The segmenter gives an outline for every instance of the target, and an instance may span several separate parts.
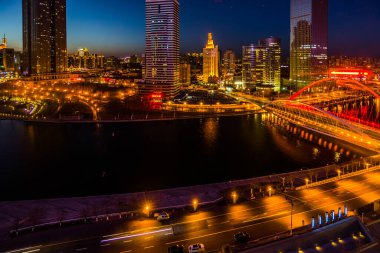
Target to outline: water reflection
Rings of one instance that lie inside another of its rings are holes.
[[[205,119],[203,124],[202,127],[203,136],[206,142],[206,145],[211,148],[213,148],[215,147],[218,134],[219,120],[218,118],[208,118],[206,119]]]

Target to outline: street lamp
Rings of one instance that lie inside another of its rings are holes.
[[[193,201],[193,207],[195,213],[197,210],[198,205],[198,201],[199,200],[195,199]]]
[[[145,211],[148,217],[149,217],[150,211],[150,206],[148,205],[145,206]]]
[[[232,194],[232,198],[233,204],[236,204],[237,200],[237,193],[234,191]]]

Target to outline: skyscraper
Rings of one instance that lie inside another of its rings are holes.
[[[299,89],[307,85],[311,82],[327,76],[328,66],[327,56],[328,44],[328,0],[291,0],[291,19],[290,64],[290,81]]]
[[[266,51],[265,58],[265,62],[263,76],[263,84],[274,85],[274,91],[280,91],[281,83],[281,39],[273,37],[269,37],[271,38],[266,38],[259,41],[259,46],[265,47]]]
[[[236,62],[235,64],[236,58],[235,53],[230,49],[229,49],[224,53],[223,58],[223,73],[224,81],[227,83],[232,83],[235,72],[236,66]]]
[[[213,40],[212,33],[208,33],[208,40],[206,45],[204,49],[203,50],[203,82],[208,83],[210,77],[219,77],[219,50],[217,45],[215,45]]]
[[[243,88],[252,85],[261,84],[274,86],[274,91],[279,91],[281,84],[281,41],[279,38],[269,37],[271,38],[266,38],[259,41],[258,45],[252,44],[248,46],[243,46],[242,71],[242,76]]]
[[[22,0],[23,16],[23,48],[25,69],[28,75],[51,73],[61,73],[66,71],[67,67],[67,43],[66,20],[66,0]]]
[[[146,0],[146,42],[145,65],[145,82],[140,87],[140,93],[143,95],[148,95],[156,92],[163,93],[166,97],[171,98],[177,94],[179,89],[179,76],[180,54],[179,49],[180,45],[179,24],[179,0]]]

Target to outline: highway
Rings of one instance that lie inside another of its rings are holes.
[[[247,202],[240,203],[233,205],[218,205],[210,209],[188,214],[175,220],[171,224],[163,225],[152,219],[143,218],[133,221],[116,221],[76,226],[54,230],[50,230],[22,236],[7,242],[0,246],[0,251],[21,252],[167,252],[167,247],[176,244],[189,245],[196,242],[204,243],[208,252],[219,252],[222,245],[233,243],[233,235],[239,231],[247,231],[255,239],[275,234],[290,229],[290,220],[291,206],[282,193],[274,196]],[[374,201],[380,199],[380,172],[373,172],[320,186],[299,191],[292,191],[284,194],[294,197],[293,221],[294,227],[302,227],[302,220],[309,224],[312,216],[323,215],[326,211],[335,210],[346,205],[352,210]]]

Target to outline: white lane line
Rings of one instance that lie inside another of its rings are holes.
[[[31,250],[23,252],[21,253],[28,253],[37,252],[41,250],[39,249],[34,249],[36,250]]]
[[[128,250],[120,252],[121,253],[128,253],[133,251],[131,250]]]
[[[103,244],[100,246],[105,247],[110,246],[112,244]]]
[[[42,247],[42,245],[38,245],[40,246],[36,246],[24,248],[10,251],[7,251],[7,253],[15,253],[20,252],[26,250],[30,250],[28,251],[24,251],[27,252],[35,252],[40,250],[41,249],[37,249],[35,248]],[[36,251],[29,251],[33,249]]]
[[[109,242],[119,240],[126,239],[130,238],[143,236],[147,235],[156,234],[158,233],[171,231],[172,233],[172,227],[168,228],[154,231],[147,232],[139,234],[135,234],[129,235],[113,238],[105,239],[100,242],[102,243]]]
[[[155,236],[148,236],[150,237],[145,237],[146,240],[153,238]]]
[[[148,246],[143,248],[145,249],[143,250],[149,249],[155,247],[153,246]]]
[[[167,233],[163,235],[166,235],[164,236],[172,235],[172,233]]]
[[[86,248],[78,248],[80,249],[76,249],[76,251],[83,251],[88,249]]]
[[[128,241],[123,241],[123,243],[129,243],[133,241],[131,240],[126,240]]]

